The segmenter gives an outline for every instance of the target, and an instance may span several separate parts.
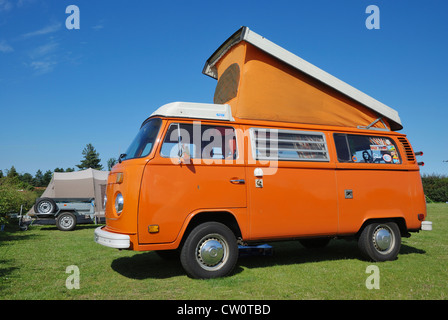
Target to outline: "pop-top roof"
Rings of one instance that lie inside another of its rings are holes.
[[[380,102],[346,83],[297,56],[245,27],[242,27],[223,43],[212,55],[207,61],[203,69],[203,73],[213,78],[218,79],[217,69],[215,65],[232,47],[243,41],[247,42],[268,54],[274,57],[293,68],[317,80],[372,110],[382,116],[387,118],[390,123],[392,121],[393,129],[398,130],[403,128],[397,111]]]

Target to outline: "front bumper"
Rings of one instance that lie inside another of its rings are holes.
[[[99,227],[95,229],[94,235],[94,239],[96,243],[109,247],[113,248],[122,249],[128,249],[130,246],[130,237],[129,235],[114,233],[103,230],[104,227]]]

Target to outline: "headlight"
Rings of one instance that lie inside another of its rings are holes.
[[[116,213],[120,214],[122,212],[123,208],[124,201],[123,197],[121,193],[119,193],[116,195],[115,204]]]

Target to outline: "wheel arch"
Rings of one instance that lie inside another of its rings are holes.
[[[236,238],[242,237],[242,233],[238,222],[234,214],[229,211],[224,210],[220,211],[214,211],[204,210],[196,213],[188,222],[188,224],[182,236],[180,246],[181,246],[192,230],[197,226],[203,223],[208,222],[217,222],[221,223],[225,225],[234,233]]]
[[[409,237],[410,235],[407,228],[406,221],[403,217],[394,217],[390,218],[373,218],[365,220],[364,222],[356,234],[356,238],[359,238],[360,235],[367,225],[374,222],[380,222],[384,223],[388,222],[392,222],[396,223],[400,231],[401,237]]]
[[[59,209],[54,213],[54,217],[56,218],[62,214],[65,213],[70,213],[74,214],[77,219],[78,219],[79,215],[79,213],[74,209],[67,208],[69,209],[63,208],[65,209]]]

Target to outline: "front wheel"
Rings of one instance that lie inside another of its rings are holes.
[[[395,260],[399,252],[401,245],[401,236],[400,231],[396,223],[392,222],[372,222],[364,228],[358,240],[358,246],[362,253],[365,257],[376,262]]]
[[[180,259],[183,267],[189,276],[193,278],[199,278],[204,279],[222,277],[226,276],[231,273],[238,259],[238,247],[236,238],[234,234],[228,227],[223,224],[215,222],[206,222],[195,227],[188,236],[181,250],[181,254]]]

